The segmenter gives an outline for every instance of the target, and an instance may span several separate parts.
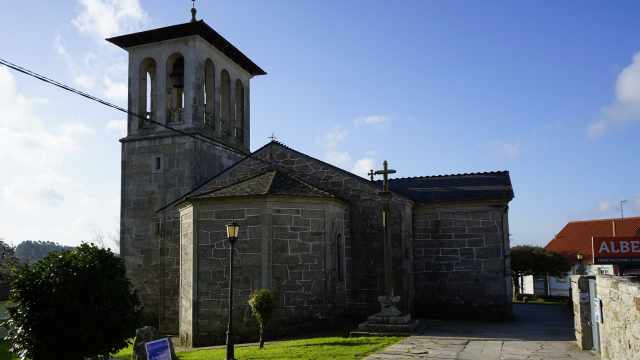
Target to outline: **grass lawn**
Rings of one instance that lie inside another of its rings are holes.
[[[361,359],[405,338],[399,337],[371,337],[349,338],[347,333],[338,335],[308,339],[281,342],[267,345],[261,351],[257,346],[243,347],[235,347],[235,357],[240,360],[250,359]],[[215,349],[213,350],[198,350],[177,352],[176,355],[182,360],[198,360],[223,359],[225,355],[225,349]],[[10,343],[6,341],[0,341],[0,360],[19,360],[9,352]],[[131,359],[132,346],[112,356],[127,359]]]

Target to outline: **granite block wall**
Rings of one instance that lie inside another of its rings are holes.
[[[350,316],[361,319],[381,310],[376,298],[384,294],[384,278],[382,208],[377,194],[382,188],[366,179],[355,179],[344,173],[322,165],[318,160],[298,155],[277,147],[270,147],[243,162],[240,166],[225,173],[205,188],[212,189],[228,185],[244,177],[260,173],[276,166],[310,184],[326,189],[351,202],[345,221],[345,230],[346,274],[345,285]],[[397,224],[392,233],[394,277],[394,293],[402,297],[402,303],[398,306],[402,311],[413,312],[414,280],[412,255],[413,249],[413,239],[411,223],[414,202],[406,197],[398,195],[393,198],[391,207],[393,224]]]
[[[122,139],[121,230],[121,239],[122,243],[120,251],[124,258],[129,277],[134,284],[145,307],[145,324],[160,328],[169,333],[177,333],[178,328],[176,280],[179,263],[177,256],[178,243],[180,238],[179,219],[176,214],[164,214],[171,221],[163,222],[155,211],[240,159],[240,154],[216,149],[201,142],[194,142],[191,138],[184,136],[164,136],[130,137]],[[166,320],[162,315],[161,305],[169,307]],[[166,305],[165,293],[175,296]],[[162,228],[156,234],[155,223],[162,224]]]
[[[249,296],[253,291],[266,288],[274,294],[276,305],[274,316],[266,331],[268,337],[281,336],[320,329],[341,322],[346,314],[346,299],[344,285],[337,281],[336,250],[336,238],[343,233],[346,202],[331,199],[267,196],[196,200],[182,207],[182,255],[189,252],[188,230],[189,214],[194,214],[194,230],[192,266],[186,257],[181,258],[180,314],[180,342],[187,346],[201,346],[225,343],[228,319],[229,255],[230,245],[226,237],[225,225],[233,219],[241,226],[240,236],[234,247],[234,283],[233,318],[236,341],[257,341],[259,328],[248,305]],[[189,315],[194,319],[195,324],[189,322]]]
[[[508,200],[427,204],[414,207],[414,257],[416,308],[417,316],[449,318],[505,320],[513,317],[512,308],[510,274],[507,206]]]
[[[597,297],[601,299],[602,321],[599,326],[601,347],[601,356],[603,360],[627,360],[638,359],[640,352],[640,283],[637,278],[608,275],[597,275],[596,280],[596,287]]]

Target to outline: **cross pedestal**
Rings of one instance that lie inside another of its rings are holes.
[[[351,336],[388,335],[397,334],[419,334],[425,327],[418,329],[419,320],[411,320],[411,314],[403,314],[398,310],[396,305],[401,301],[400,296],[394,296],[393,287],[392,251],[390,206],[393,195],[388,189],[388,182],[387,175],[396,171],[387,169],[387,162],[384,160],[384,170],[375,172],[384,176],[383,185],[383,191],[378,193],[382,203],[383,216],[382,218],[384,233],[383,237],[384,243],[385,287],[385,296],[377,297],[381,307],[380,312],[374,315],[368,317],[367,322],[361,323],[358,330],[351,333]]]

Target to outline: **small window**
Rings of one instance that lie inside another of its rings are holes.
[[[545,281],[545,276],[539,276],[535,278],[535,281]]]
[[[160,223],[156,222],[155,224],[154,222],[154,235],[159,235],[160,233]]]
[[[599,274],[602,275],[608,275],[609,273],[609,269],[600,268],[599,270]]]
[[[158,170],[161,168],[161,159],[160,157],[156,157],[155,160],[155,169]]]
[[[338,234],[336,245],[336,266],[338,281],[344,281],[344,272],[343,267],[344,255],[344,249],[342,241],[342,238],[341,234]]]

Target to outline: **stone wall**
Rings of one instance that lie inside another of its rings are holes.
[[[175,290],[179,264],[177,252],[180,235],[178,215],[164,216],[173,221],[164,222],[158,234],[155,233],[155,223],[163,223],[156,210],[239,160],[241,156],[235,153],[214,148],[185,136],[169,136],[163,135],[142,137],[129,137],[122,139],[121,230],[122,245],[120,252],[124,258],[129,277],[134,284],[145,307],[146,324],[157,327],[163,322],[162,331],[169,333],[178,333],[178,299]],[[161,300],[163,293],[174,294],[172,299],[164,301],[165,310],[161,308]],[[156,158],[160,158],[160,169],[156,169]]]
[[[349,314],[355,318],[361,319],[379,311],[378,296],[384,295],[384,275],[382,211],[380,200],[377,194],[381,187],[363,178],[355,179],[347,174],[323,165],[320,161],[273,146],[242,162],[240,166],[226,172],[205,188],[212,189],[228,185],[247,176],[263,172],[276,166],[308,183],[330,191],[335,194],[350,201],[345,227],[346,284]],[[406,312],[413,312],[414,285],[412,253],[413,239],[411,223],[414,202],[405,196],[397,195],[391,200],[392,224],[398,225],[392,228],[394,281],[394,292],[403,298],[398,308]]]
[[[591,318],[590,302],[580,302],[580,293],[589,293],[589,279],[595,279],[595,276],[572,275],[571,278],[571,293],[573,305],[574,317],[574,326],[577,345],[580,349],[587,350],[593,349],[592,336],[592,332],[590,324]]]
[[[513,318],[510,273],[508,215],[508,200],[429,204],[414,207],[414,254],[417,316],[452,318],[503,320]]]
[[[601,353],[603,360],[625,360],[638,359],[640,352],[640,283],[637,279],[608,275],[597,275],[596,280],[596,288],[597,296],[602,302],[602,321],[599,327],[600,331]]]
[[[180,336],[182,345],[201,346],[225,343],[228,319],[229,255],[230,245],[226,237],[226,224],[234,220],[241,225],[240,236],[234,247],[234,296],[233,311],[234,332],[237,341],[257,341],[259,327],[252,315],[247,302],[252,291],[269,288],[276,300],[276,307],[272,321],[266,330],[268,338],[315,330],[343,321],[346,315],[346,295],[343,282],[337,280],[336,241],[338,234],[344,236],[345,203],[340,200],[265,195],[261,196],[193,200],[181,207],[182,221],[181,254],[196,253],[190,265],[188,256],[181,259],[180,312]],[[193,226],[193,240],[189,236],[189,226]],[[190,223],[191,213],[196,220]]]

